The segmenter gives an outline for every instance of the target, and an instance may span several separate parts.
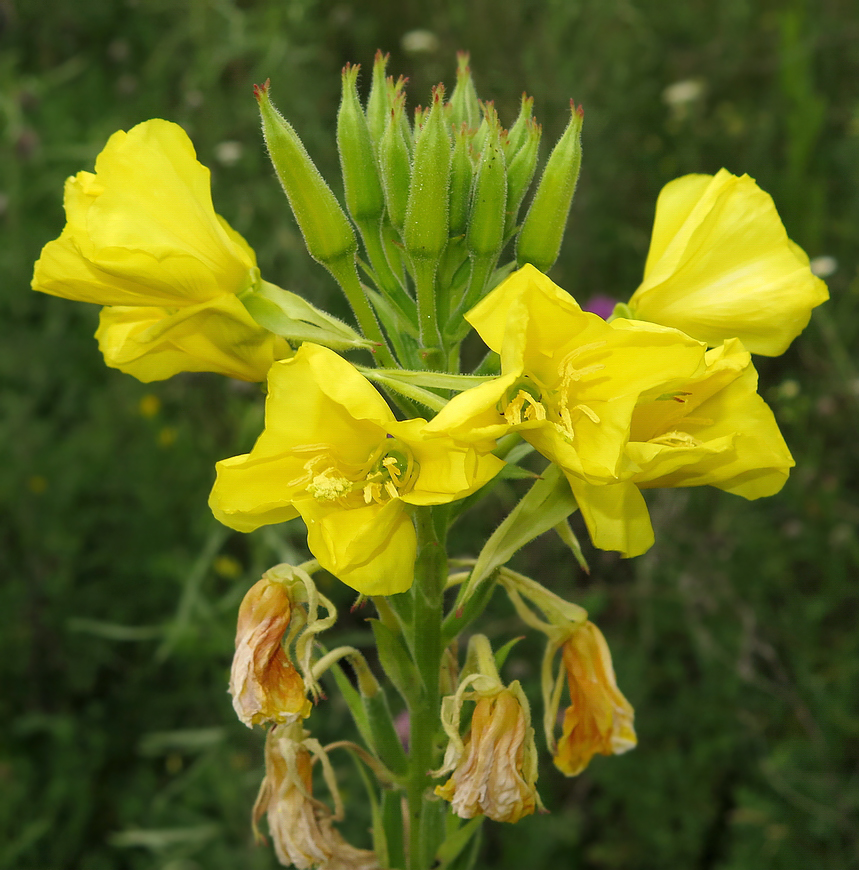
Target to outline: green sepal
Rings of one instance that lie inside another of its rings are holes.
[[[371,369],[361,369],[364,376],[378,384],[437,413],[444,408],[448,400],[430,391],[409,383],[401,381],[394,377],[379,374],[379,370]]]
[[[494,654],[496,668],[500,671],[505,663],[510,652],[516,644],[522,640],[524,636],[520,636],[512,639],[506,643],[499,649]]]
[[[369,619],[376,643],[380,663],[385,673],[402,697],[408,701],[410,707],[414,699],[417,687],[413,663],[408,649],[404,643],[401,635],[392,630],[379,620]]]
[[[468,130],[464,124],[453,129],[454,145],[451,161],[450,188],[450,216],[449,231],[452,236],[464,234],[467,228],[474,171],[473,161],[469,153],[470,147]]]
[[[368,377],[372,378],[381,376],[401,383],[434,389],[449,390],[459,392],[479,386],[493,379],[492,377],[445,373],[428,371],[417,371],[401,369],[374,369],[358,366],[358,370]]]
[[[578,508],[568,483],[558,466],[550,464],[540,477],[487,541],[480,553],[468,581],[461,590],[457,600],[457,606],[462,606],[495,570],[503,565],[522,547],[541,534],[555,527]]]
[[[316,308],[300,296],[263,280],[255,289],[243,292],[238,297],[253,318],[264,328],[296,344],[306,340],[335,350],[372,349],[374,343],[363,338],[351,327],[334,317]]]
[[[533,178],[538,160],[539,144],[542,133],[542,128],[532,120],[529,120],[526,132],[527,138],[522,146],[509,162],[508,173],[508,183],[506,207],[505,242],[514,231],[518,217],[519,209]]]
[[[407,211],[411,170],[411,158],[409,148],[402,129],[401,117],[404,113],[404,94],[400,93],[390,113],[379,146],[379,156],[384,195],[391,224],[402,235]]]
[[[570,526],[568,520],[564,520],[555,527],[555,530],[563,542],[571,551],[578,564],[587,575],[590,575],[590,568],[583,554],[580,542]]]
[[[517,239],[516,258],[520,267],[529,262],[541,271],[548,272],[558,257],[569,211],[574,194],[581,164],[581,133],[583,118],[583,110],[571,103],[571,119],[565,131],[551,153]]]

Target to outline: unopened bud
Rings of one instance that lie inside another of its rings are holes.
[[[457,52],[457,63],[456,84],[452,93],[450,103],[452,111],[451,122],[457,126],[464,124],[471,130],[475,130],[480,122],[480,108],[478,98],[469,67],[470,55],[466,52]]]
[[[584,111],[571,102],[572,116],[567,128],[550,155],[517,241],[516,257],[519,266],[530,263],[543,272],[547,272],[557,259],[581,164],[581,131]]]
[[[337,118],[337,143],[344,185],[347,208],[352,217],[359,225],[364,221],[377,221],[381,218],[385,204],[376,158],[367,123],[359,102],[357,90],[357,79],[360,66],[347,64],[342,72],[342,96]]]
[[[413,259],[422,260],[435,259],[441,254],[448,240],[449,218],[449,185],[451,165],[451,144],[443,119],[444,86],[439,84],[433,91],[433,103],[425,122],[417,135],[404,229],[404,242],[406,250]]]
[[[454,146],[451,165],[450,188],[450,225],[449,229],[451,236],[459,236],[465,233],[467,225],[474,169],[469,152],[470,147],[467,126],[463,123],[454,129]]]
[[[510,161],[507,174],[508,185],[507,194],[505,235],[509,234],[515,225],[521,203],[533,178],[538,158],[539,145],[542,129],[533,119],[529,119],[526,128],[526,139]]]
[[[529,123],[531,120],[534,98],[529,97],[523,92],[520,107],[520,112],[515,122],[509,130],[505,147],[505,152],[509,161],[515,155],[526,141],[529,133]]]
[[[259,104],[265,140],[273,165],[286,194],[310,255],[323,265],[354,255],[357,249],[357,240],[348,219],[328,186],[311,159],[294,129],[280,114],[271,102],[269,95],[270,81],[255,87],[254,92]]]
[[[476,172],[466,239],[466,244],[470,253],[476,256],[496,258],[502,246],[504,234],[507,188],[507,171],[501,143],[501,132],[496,116],[494,125],[487,139]]]
[[[390,108],[387,95],[386,72],[389,55],[377,50],[374,60],[370,91],[366,107],[366,115],[368,128],[374,143],[378,144],[381,140],[386,127]]]
[[[387,126],[380,144],[379,153],[384,195],[391,224],[402,234],[407,209],[411,171],[411,163],[409,149],[402,131],[401,118],[404,113],[404,95],[401,93],[389,114]]]

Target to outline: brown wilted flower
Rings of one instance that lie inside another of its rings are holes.
[[[452,770],[452,774],[445,784],[436,787],[435,794],[451,802],[452,810],[461,818],[471,818],[482,813],[495,821],[514,822],[534,812],[539,803],[535,785],[537,777],[536,750],[527,702],[516,681],[508,688],[501,688],[486,694],[480,693],[472,716],[471,726],[464,742],[451,739],[440,774]]]
[[[229,690],[233,697],[233,706],[240,720],[249,727],[266,722],[285,723],[308,715],[311,705],[307,698],[304,680],[291,661],[281,642],[290,622],[293,604],[288,587],[266,574],[247,592],[239,609],[234,657],[232,665]]]
[[[575,776],[585,769],[594,754],[612,755],[625,753],[636,745],[637,740],[633,725],[634,712],[632,707],[617,687],[610,651],[603,635],[595,625],[588,621],[575,630],[564,643],[562,649],[563,665],[566,671],[571,703],[564,715],[562,736],[556,748],[554,763],[566,775]]]
[[[336,817],[327,806],[312,797],[312,751],[323,759],[323,769],[330,788],[336,790],[332,772],[318,743],[309,739],[299,723],[273,728],[267,739],[265,753],[266,773],[253,810],[253,830],[260,837],[257,824],[265,813],[277,857],[281,864],[305,870],[316,868],[323,870],[378,870],[379,864],[374,852],[353,847],[343,839],[333,824]]]

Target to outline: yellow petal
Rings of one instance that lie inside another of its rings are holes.
[[[102,309],[96,337],[107,365],[121,370],[144,382],[165,379],[179,372],[213,372],[246,381],[262,381],[275,359],[292,353],[285,341],[260,328],[235,296],[223,296],[208,302],[171,312],[162,308],[113,306]]]
[[[295,503],[308,528],[308,547],[320,564],[339,579],[363,595],[389,595],[405,591],[412,585],[416,550],[416,536],[411,518],[405,513],[403,503],[396,498],[383,504],[372,503],[363,507],[345,510],[323,504],[313,499],[305,499]]]
[[[739,337],[751,352],[773,356],[781,354],[809,322],[811,310],[829,297],[825,284],[811,273],[806,254],[788,238],[771,198],[747,176],[737,177],[722,169],[716,176],[685,176],[666,185],[658,200],[651,247],[643,281],[630,300],[630,307],[638,318],[677,328],[714,346],[731,337]]]
[[[604,550],[617,551],[626,558],[637,556],[647,551],[654,544],[654,535],[645,501],[636,485],[629,481],[600,485],[592,485],[573,475],[566,475],[581,512],[594,546]]]
[[[33,289],[64,297],[108,305],[145,305],[174,307],[197,304],[226,293],[236,294],[258,280],[255,257],[243,239],[217,216],[212,205],[208,170],[198,162],[190,140],[180,126],[158,119],[141,123],[128,132],[114,133],[97,159],[95,175],[83,172],[67,181],[65,201],[67,224],[60,238],[46,245],[34,271]]]

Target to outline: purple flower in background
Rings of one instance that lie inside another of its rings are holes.
[[[584,310],[593,313],[607,321],[612,313],[616,304],[617,300],[604,294],[595,294],[586,304],[582,306]]]

